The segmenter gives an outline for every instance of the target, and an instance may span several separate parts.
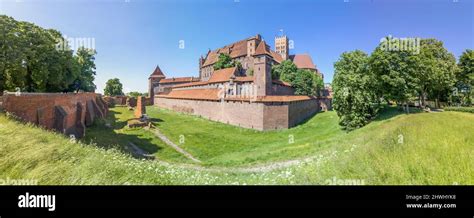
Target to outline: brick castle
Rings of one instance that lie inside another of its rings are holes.
[[[153,104],[159,107],[201,116],[213,120],[247,128],[262,130],[289,128],[297,125],[310,117],[318,111],[331,109],[331,97],[325,97],[305,96],[294,95],[294,90],[289,83],[272,79],[271,72],[271,67],[280,63],[285,60],[290,60],[300,69],[307,69],[322,77],[322,73],[317,69],[309,55],[303,54],[289,55],[289,39],[285,36],[275,37],[275,52],[257,33],[257,35],[208,52],[204,57],[199,57],[199,77],[167,78],[158,65],[149,78],[149,94]],[[232,60],[240,62],[241,67],[233,67],[214,71],[214,65],[222,53],[230,56]]]

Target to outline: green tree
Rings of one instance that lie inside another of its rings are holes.
[[[128,96],[138,98],[136,97],[141,96],[145,97],[149,94],[145,93],[142,93],[134,91],[127,93]]]
[[[391,100],[395,101],[400,105],[405,104],[406,108],[406,112],[409,112],[408,101],[416,95],[417,91],[417,85],[420,79],[416,77],[416,64],[417,57],[415,53],[411,51],[385,51],[380,44],[371,55],[368,61],[369,69],[379,80],[374,90],[377,96],[385,98],[387,100]]]
[[[118,78],[112,78],[114,79],[110,79],[106,82],[106,86],[104,90],[104,95],[109,96],[116,96],[123,95],[122,86],[123,88],[123,86]]]
[[[465,50],[459,58],[458,69],[459,69],[456,73],[456,82],[457,94],[461,96],[460,103],[463,105],[468,106],[472,105],[472,101],[474,82],[474,51],[470,49]]]
[[[422,39],[421,42],[420,54],[417,55],[416,63],[414,69],[416,77],[418,81],[417,88],[424,107],[425,103],[425,96],[436,101],[436,104],[439,109],[440,106],[439,101],[447,101],[452,92],[455,82],[455,72],[457,71],[457,67],[454,55],[448,52],[444,47],[442,42],[435,39]]]
[[[375,91],[376,83],[375,75],[368,70],[368,58],[367,54],[359,50],[351,52],[344,52],[339,59],[334,65],[335,70],[334,79],[332,84],[334,93],[333,100],[333,106],[337,113],[340,119],[340,125],[344,128],[342,129],[351,130],[366,125],[372,118],[376,116],[380,107],[380,101]]]
[[[77,50],[76,55],[76,59],[79,66],[79,74],[77,78],[78,82],[79,80],[80,85],[79,89],[89,92],[94,92],[96,88],[95,84],[93,82],[95,78],[96,73],[95,68],[96,70],[95,62],[94,64],[95,59],[94,55],[96,54],[96,51],[91,49],[87,49],[83,47],[82,47]]]
[[[13,91],[17,90],[33,92],[52,92],[75,91],[74,84],[86,77],[86,82],[81,83],[88,85],[78,88],[85,91],[94,91],[89,87],[96,87],[93,84],[93,77],[87,76],[89,67],[93,65],[93,58],[85,61],[85,65],[79,63],[82,54],[79,50],[75,57],[73,52],[67,45],[58,49],[57,43],[66,41],[58,31],[50,29],[45,29],[28,22],[19,22],[8,16],[0,15],[0,91],[6,90]]]
[[[281,63],[277,65],[272,66],[272,79],[280,79],[283,81],[290,83],[295,90],[295,95],[308,95],[313,96],[320,93],[324,85],[321,77],[315,73],[309,70],[301,69],[297,69],[296,65],[290,60],[286,60]]]
[[[218,57],[218,61],[213,65],[214,70],[218,70],[228,68],[237,66],[237,67],[241,68],[241,63],[232,59],[228,54],[220,53]]]

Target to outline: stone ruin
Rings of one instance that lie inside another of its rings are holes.
[[[21,120],[39,125],[47,129],[54,130],[70,136],[72,135],[76,138],[80,138],[84,136],[86,127],[92,125],[96,119],[105,118],[108,112],[108,108],[107,103],[103,100],[101,95],[93,93],[9,93],[5,93],[3,105],[5,110]]]

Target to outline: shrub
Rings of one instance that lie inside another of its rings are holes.
[[[447,111],[456,111],[461,112],[474,113],[474,107],[445,107],[444,110]]]

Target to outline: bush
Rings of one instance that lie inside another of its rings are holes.
[[[456,111],[461,112],[474,113],[474,107],[445,107],[444,110],[447,111]]]

